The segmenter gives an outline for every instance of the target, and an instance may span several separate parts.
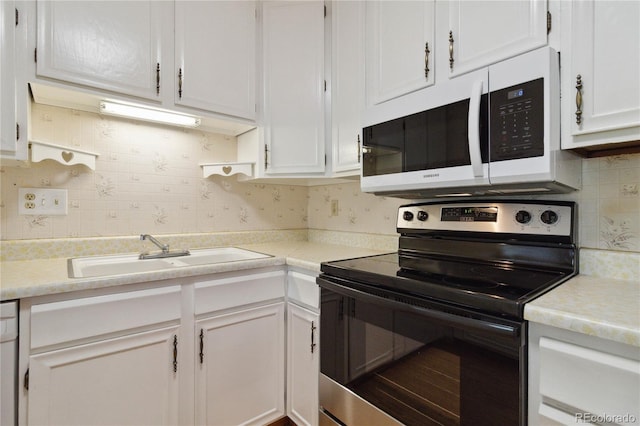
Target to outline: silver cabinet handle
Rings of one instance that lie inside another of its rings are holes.
[[[454,40],[452,31],[450,31],[449,34],[449,56],[450,70],[453,70],[454,60],[453,56],[454,50]]]
[[[582,110],[583,104],[582,91],[582,87],[583,87],[580,74],[578,74],[576,78],[576,113],[575,111],[576,119],[576,124],[581,126],[582,120],[582,115],[583,111]]]
[[[315,353],[314,352],[316,345],[316,344],[314,341],[314,333],[317,328],[312,320],[311,325],[311,353]]]
[[[156,92],[158,96],[160,93],[160,65],[161,64],[157,63],[156,70]]]
[[[429,48],[429,44],[427,41],[425,44],[425,79],[428,79],[429,73],[429,56],[430,52]]]
[[[173,346],[173,369],[174,373],[177,372],[178,360],[177,362],[178,354],[178,340],[177,335],[174,335]]]

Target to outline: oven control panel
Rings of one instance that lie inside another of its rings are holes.
[[[524,234],[568,236],[572,235],[575,207],[573,203],[559,202],[542,202],[533,200],[529,201],[508,202],[504,201],[495,202],[445,203],[425,203],[400,206],[397,225],[398,232],[416,230],[462,231]]]

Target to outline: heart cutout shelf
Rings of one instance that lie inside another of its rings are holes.
[[[253,167],[254,163],[249,162],[247,163],[212,163],[200,164],[203,170],[203,177],[206,178],[213,175],[230,176],[237,174],[243,174],[249,177],[253,177]]]
[[[31,155],[31,162],[39,162],[48,159],[56,161],[64,165],[74,165],[81,164],[86,166],[93,170],[95,170],[96,159],[99,154],[87,151],[80,150],[54,144],[37,141],[30,141]]]

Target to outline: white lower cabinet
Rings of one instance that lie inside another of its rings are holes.
[[[319,314],[291,303],[288,307],[287,320],[288,343],[287,360],[287,415],[298,425],[318,425],[318,385],[319,363]]]
[[[287,296],[288,300],[287,313],[287,416],[299,426],[306,425],[318,425],[319,406],[318,397],[318,385],[320,348],[319,343],[319,288],[315,281],[317,274],[309,271],[288,271],[287,284]]]
[[[199,342],[198,363],[196,367],[196,425],[263,425],[277,419],[284,414],[284,302],[277,303],[215,316],[197,321],[196,330]]]
[[[64,300],[39,299],[33,303],[29,299],[23,302],[20,336],[28,347],[28,372],[23,375],[22,380],[27,400],[19,402],[27,406],[27,417],[21,419],[20,424],[45,425],[89,425],[96,424],[139,425],[143,424],[170,425],[178,423],[178,399],[179,377],[183,372],[177,344],[181,343],[181,287],[173,285],[149,289]]]
[[[177,425],[178,372],[173,370],[173,342],[179,339],[178,325],[151,331],[43,353],[30,357],[28,424],[41,425],[78,425],[101,424],[124,425]]]
[[[140,284],[118,288],[25,299],[21,302],[20,333],[20,379],[19,424],[24,425],[165,425],[188,424],[211,425],[265,425],[285,416],[285,272],[282,267],[270,267]]]
[[[529,332],[529,422],[530,426],[543,425],[561,425],[581,423],[596,424],[636,424],[640,419],[640,348],[569,331],[532,323]]]

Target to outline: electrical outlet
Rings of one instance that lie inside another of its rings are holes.
[[[19,214],[24,215],[68,215],[67,196],[68,191],[64,189],[38,188],[20,188],[18,193],[19,197],[18,203],[19,209]]]

